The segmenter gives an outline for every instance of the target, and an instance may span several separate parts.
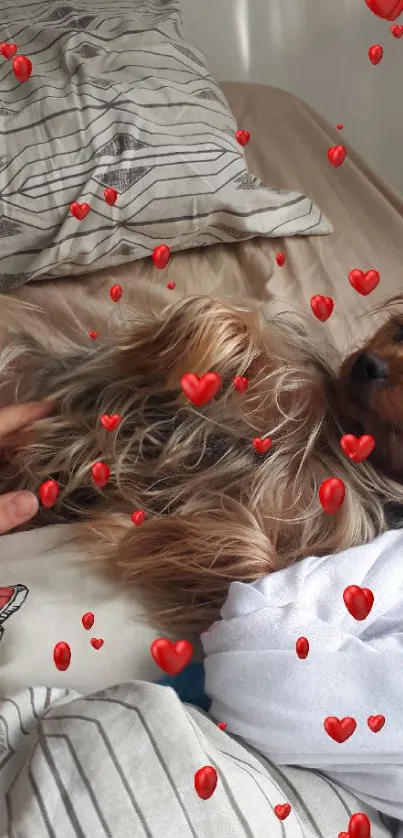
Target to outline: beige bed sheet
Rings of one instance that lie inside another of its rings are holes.
[[[149,259],[79,278],[31,283],[16,291],[16,296],[43,306],[49,311],[52,321],[67,326],[67,309],[86,331],[97,328],[97,324],[114,304],[109,299],[108,288],[116,281],[122,285],[126,302],[135,304],[137,283],[141,279],[164,285],[171,280],[176,283],[176,294],[209,293],[226,295],[240,292],[260,301],[274,300],[282,308],[295,307],[310,313],[310,297],[316,293],[331,296],[335,302],[335,311],[323,327],[342,350],[374,326],[368,321],[361,322],[363,314],[376,303],[403,290],[400,265],[400,256],[403,239],[403,201],[386,186],[350,148],[341,168],[335,169],[328,162],[327,151],[330,146],[343,142],[342,133],[331,126],[300,99],[289,93],[268,86],[226,82],[222,86],[240,127],[251,132],[247,153],[250,170],[272,186],[299,190],[312,198],[328,216],[334,225],[334,233],[328,236],[292,238],[273,240],[257,239],[233,245],[222,245],[174,254],[166,270],[157,270]],[[377,269],[382,278],[376,290],[366,297],[360,296],[348,283],[348,273],[352,268]],[[286,264],[279,268],[274,257],[280,249],[286,253]]]

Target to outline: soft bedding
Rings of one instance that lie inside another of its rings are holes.
[[[3,750],[2,775],[4,803],[2,835],[36,836],[57,834],[61,838],[87,835],[85,817],[91,818],[91,838],[132,834],[130,826],[141,823],[137,834],[227,838],[275,835],[331,838],[347,830],[349,816],[355,811],[369,812],[372,838],[391,834],[375,813],[317,773],[291,768],[278,770],[224,732],[198,711],[184,706],[167,687],[134,683],[114,689],[96,700],[67,695],[65,708],[49,709],[58,694],[30,692],[2,701]],[[403,225],[403,204],[349,148],[346,162],[336,171],[329,166],[325,152],[340,139],[337,132],[295,96],[268,87],[227,83],[222,87],[238,122],[252,132],[247,155],[254,172],[278,188],[294,188],[311,195],[332,221],[335,231],[330,236],[247,241],[174,254],[166,270],[157,270],[148,259],[88,276],[30,283],[16,291],[16,296],[43,307],[43,330],[54,328],[67,335],[74,320],[85,330],[106,328],[125,314],[124,301],[135,304],[137,282],[176,283],[172,296],[200,292],[227,294],[241,293],[258,302],[273,300],[280,306],[296,306],[310,313],[309,298],[318,292],[335,298],[335,312],[323,326],[340,348],[363,337],[372,324],[360,320],[372,304],[401,290],[400,266]],[[217,791],[208,802],[197,799],[192,784],[193,771],[205,764],[216,765],[221,778]],[[348,284],[348,272],[354,267],[379,269],[382,278],[377,289],[367,299],[358,295]],[[283,822],[273,814],[273,806],[289,801],[293,811]],[[123,296],[119,306],[112,302],[107,291],[114,282],[122,284]],[[134,704],[138,740],[127,742],[127,730],[131,731]],[[285,252],[285,266],[277,266],[276,253]],[[49,713],[49,722],[41,722],[44,705]],[[6,578],[5,585],[23,581]],[[167,813],[176,812],[170,825]],[[112,737],[119,745],[111,749]],[[142,794],[139,807],[136,790]],[[33,816],[37,829],[30,828]]]
[[[237,125],[221,90],[209,74],[202,52],[187,43],[182,34],[179,0],[74,0],[26,0],[17,4],[11,0],[1,0],[1,39],[18,47],[17,55],[8,61],[0,55],[0,284],[7,291],[31,279],[74,275],[147,257],[162,242],[174,251],[223,242],[234,242],[258,235],[267,236],[326,233],[332,229],[328,221],[312,201],[295,190],[271,189],[250,173],[245,164],[243,147],[236,139]],[[13,61],[24,55],[33,63],[31,77],[21,83],[13,73]]]

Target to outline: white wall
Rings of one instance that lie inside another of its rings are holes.
[[[380,20],[370,12],[364,0],[181,0],[186,35],[205,52],[212,74],[220,81],[248,81],[269,84],[296,93],[316,109],[333,124],[344,122],[345,128],[342,134],[347,144],[353,145],[374,169],[403,195],[403,39],[397,40],[390,34],[388,22]],[[366,53],[372,43],[381,43],[384,48],[384,56],[379,66],[372,66]],[[403,14],[397,22],[403,24]]]

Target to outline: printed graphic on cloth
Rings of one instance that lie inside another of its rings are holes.
[[[16,584],[8,587],[0,587],[0,642],[4,632],[3,624],[10,616],[20,609],[27,597],[29,592],[28,588],[24,585],[20,584]]]

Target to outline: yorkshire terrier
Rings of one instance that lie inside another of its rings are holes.
[[[375,440],[375,447],[370,459],[374,466],[403,484],[403,315],[390,310],[387,320],[365,344],[362,348],[353,352],[343,363],[337,387],[338,410],[342,423],[350,428],[350,433],[372,435]],[[403,296],[399,295],[391,300],[386,307],[386,312],[397,304],[401,306]]]
[[[1,398],[5,402],[55,398],[55,414],[36,423],[32,432],[3,458],[0,474],[0,492],[26,488],[38,494],[42,482],[53,479],[61,490],[53,508],[41,508],[34,525],[62,522],[79,522],[83,546],[104,569],[141,590],[157,626],[203,631],[217,618],[231,581],[251,581],[309,555],[326,555],[369,541],[388,528],[388,503],[403,504],[403,485],[390,474],[384,474],[370,462],[353,463],[340,448],[340,437],[346,430],[335,409],[340,385],[337,375],[338,355],[328,359],[323,351],[323,331],[315,344],[312,319],[277,313],[209,296],[186,297],[169,304],[165,292],[137,288],[136,305],[115,330],[93,342],[81,331],[67,338],[54,334],[51,341],[39,312],[33,317],[19,301],[2,295],[0,320],[5,344],[0,354]],[[354,400],[358,385],[351,389],[352,418],[377,435],[376,416],[396,421],[394,388],[403,377],[398,370],[398,331],[389,327],[370,344],[373,361],[348,360],[343,375],[353,376],[349,365],[357,364],[356,376],[378,378],[360,407]],[[194,405],[180,387],[184,373],[200,375],[212,371],[221,375],[221,391],[202,408]],[[318,499],[320,483],[330,477],[341,477],[347,489],[344,502],[336,515],[325,514]],[[91,468],[98,460],[110,466],[110,477],[103,489],[94,483]],[[100,423],[104,415],[118,415],[121,423],[111,432]],[[269,450],[260,454],[252,443],[255,438],[271,439]],[[390,443],[377,436],[377,456],[387,456]],[[396,463],[403,463],[403,450],[398,454],[399,430],[395,430]],[[131,516],[134,511],[144,512],[144,522],[136,527]],[[243,393],[234,384],[236,376],[248,379]]]

